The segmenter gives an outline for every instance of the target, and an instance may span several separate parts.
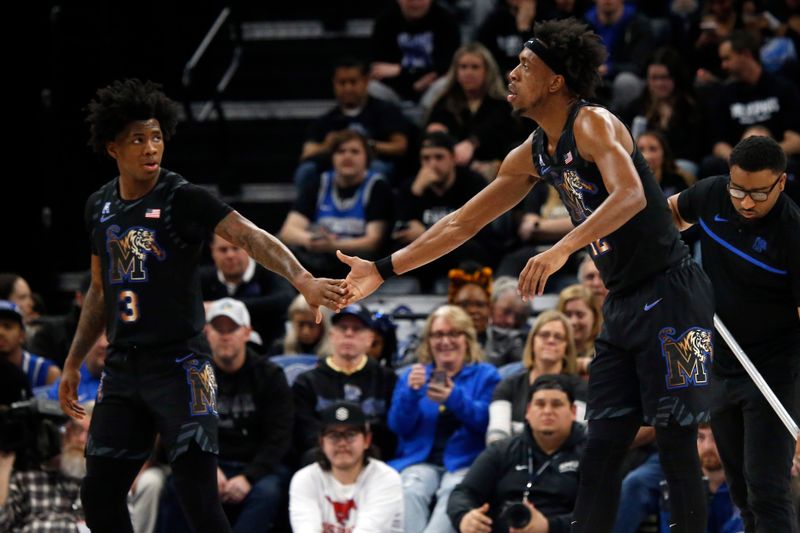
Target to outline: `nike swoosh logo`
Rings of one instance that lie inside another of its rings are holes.
[[[717,214],[714,217],[714,221],[717,222],[728,222],[728,219],[719,216],[721,215]]]
[[[655,302],[649,303],[644,305],[644,311],[648,311],[654,307],[659,303],[661,302],[663,298],[660,298],[654,301]]]
[[[100,222],[103,223],[115,216],[115,214],[110,214],[112,215],[102,216],[100,218]]]

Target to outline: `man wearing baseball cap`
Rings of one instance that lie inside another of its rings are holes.
[[[298,376],[293,385],[296,414],[295,433],[295,447],[302,453],[317,447],[320,428],[320,410],[340,400],[350,401],[359,405],[370,423],[375,436],[374,443],[384,460],[391,458],[396,444],[396,438],[387,425],[387,416],[396,378],[395,373],[366,355],[374,336],[371,312],[361,303],[348,306],[332,317],[332,327],[330,331],[331,356],[320,360],[317,367]],[[304,463],[310,458],[307,454]]]
[[[399,474],[385,463],[371,457],[372,434],[366,416],[357,403],[336,401],[319,412],[320,431],[318,438],[320,452],[316,462],[303,468],[296,473],[291,482],[289,508],[291,524],[294,531],[358,531],[363,530],[399,533],[403,531],[403,508],[402,485]]]
[[[285,506],[285,491],[291,474],[281,462],[289,450],[294,411],[290,389],[281,368],[256,353],[247,343],[252,331],[249,313],[244,303],[232,298],[222,298],[211,303],[207,309],[205,333],[211,348],[213,368],[217,383],[217,410],[219,417],[219,455],[217,476],[219,493],[224,509],[236,531],[268,531],[275,522],[279,509]],[[167,531],[187,531],[173,489],[168,495],[164,511]]]
[[[25,341],[25,329],[23,315],[17,305],[7,300],[0,300],[0,356],[21,369],[26,376],[31,389],[52,384],[61,374],[60,370],[56,364],[50,360],[31,353],[22,348]]]

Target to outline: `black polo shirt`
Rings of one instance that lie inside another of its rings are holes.
[[[678,195],[678,206],[681,217],[688,222],[701,226],[702,263],[714,286],[716,313],[765,377],[779,377],[795,367],[800,355],[800,319],[797,314],[800,303],[800,209],[784,193],[765,217],[749,222],[738,215],[727,190],[728,176],[717,176],[702,180]],[[715,350],[714,370],[721,375],[742,375],[744,371],[721,337],[717,335],[714,346]]]

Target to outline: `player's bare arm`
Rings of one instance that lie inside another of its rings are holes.
[[[321,317],[318,307],[324,306],[336,311],[345,305],[344,301],[347,295],[343,280],[313,277],[299,262],[287,247],[275,237],[255,225],[236,211],[232,211],[215,227],[215,233],[227,240],[243,248],[253,259],[266,268],[285,277],[306,298],[320,321]]]
[[[509,153],[501,165],[497,178],[460,208],[440,220],[409,245],[391,255],[394,273],[402,274],[436,260],[461,245],[498,216],[510,209],[522,200],[539,178],[531,159],[531,136],[526,141]],[[383,280],[374,263],[345,255],[338,251],[338,257],[352,268],[347,278],[347,285],[351,295],[347,302],[356,301],[367,296],[380,286]]]
[[[104,300],[104,291],[102,283],[102,269],[99,256],[91,255],[91,283],[86,295],[82,306],[78,326],[68,356],[65,361],[59,391],[59,400],[63,411],[68,415],[77,419],[82,419],[85,413],[84,408],[77,402],[77,391],[80,380],[80,368],[86,356],[106,328],[106,318]]]
[[[597,165],[609,194],[608,198],[581,224],[572,230],[548,250],[530,260],[520,276],[519,289],[524,299],[543,292],[548,277],[561,268],[572,253],[617,230],[647,205],[641,181],[630,157],[633,147],[633,142],[625,126],[607,110],[595,107],[582,108],[574,121],[574,133],[577,147],[582,158]]]
[[[678,198],[679,194],[674,194],[668,198],[668,204],[671,210],[673,223],[679,231],[683,231],[689,228],[693,225],[682,218],[678,207]]]

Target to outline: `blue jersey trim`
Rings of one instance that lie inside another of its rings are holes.
[[[724,240],[713,232],[702,219],[698,219],[703,230],[714,240],[724,247],[740,257],[754,265],[759,267],[769,272],[781,275],[786,275],[789,273],[785,270],[781,270],[770,266],[758,260],[743,252]]]

